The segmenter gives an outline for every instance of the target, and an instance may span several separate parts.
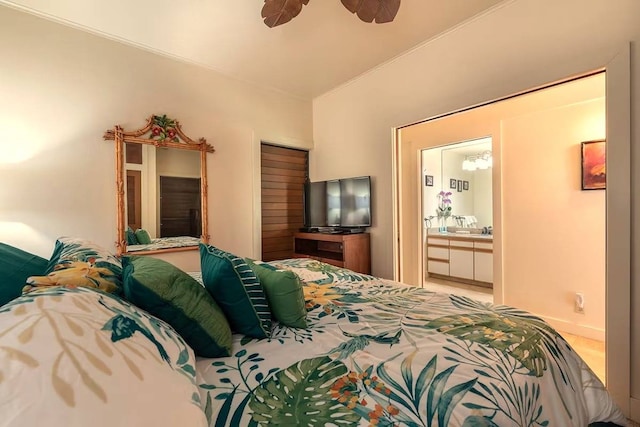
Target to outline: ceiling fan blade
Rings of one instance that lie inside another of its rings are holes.
[[[303,6],[308,4],[309,0],[265,0],[261,13],[262,18],[264,18],[264,23],[271,28],[288,22],[300,13]]]
[[[377,23],[384,23],[393,21],[399,9],[401,0],[341,0],[343,5],[351,12],[356,14],[362,21],[370,23],[374,21]]]

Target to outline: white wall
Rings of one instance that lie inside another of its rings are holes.
[[[442,178],[442,173],[441,150],[439,149],[422,150],[422,160],[423,175],[422,179],[423,189],[423,193],[422,197],[423,205],[422,217],[424,218],[436,215],[437,200],[437,195],[443,187]],[[434,184],[433,186],[424,186],[424,175],[429,175],[433,176]],[[439,225],[437,218],[433,218],[431,221],[431,228],[437,228]]]
[[[450,197],[453,215],[473,215],[473,198],[471,193],[465,190],[459,191],[457,187],[454,189],[450,188],[450,179],[454,179],[457,181],[470,181],[472,178],[472,173],[468,171],[463,171],[462,166],[465,156],[452,150],[442,149],[442,160],[444,173],[443,179],[445,183],[444,187],[444,191],[452,193]],[[447,226],[455,226],[456,222],[450,217],[447,222]]]
[[[430,42],[314,100],[314,149],[311,154],[311,180],[326,179],[353,171],[353,175],[366,174],[377,178],[374,205],[378,220],[372,230],[373,274],[393,278],[392,229],[391,128],[396,127],[525,90],[575,74],[577,70],[585,71],[600,68],[618,52],[623,42],[640,39],[640,29],[636,19],[640,14],[640,2],[633,0],[617,0],[615,9],[608,0],[565,0],[558,2],[551,0],[517,0],[502,7]],[[353,163],[353,158],[362,158],[361,162]],[[540,22],[545,22],[543,31]]]
[[[530,311],[548,320],[557,329],[604,341],[605,315],[605,191],[582,191],[581,186],[581,141],[605,138],[605,99],[599,99],[502,120],[502,238],[504,303]],[[583,313],[574,312],[574,296],[577,291],[585,294],[585,309]]]
[[[493,226],[492,187],[492,170],[488,169],[482,170],[478,169],[472,173],[473,177],[470,181],[470,190],[473,195],[473,211],[478,221],[478,227]]]
[[[390,278],[394,276],[393,240],[392,159],[392,128],[495,99],[591,70],[600,69],[620,53],[626,43],[631,42],[631,76],[632,146],[637,145],[640,128],[640,75],[637,68],[640,61],[640,24],[640,0],[515,0],[448,33],[314,100],[314,148],[311,158],[311,179],[342,174],[357,167],[359,174],[373,175],[377,182],[374,206],[378,219],[372,230],[372,256],[373,274]],[[632,360],[640,360],[640,330],[632,328]],[[640,369],[636,366],[632,371],[632,396],[640,397]],[[637,279],[632,276],[632,304],[640,305]],[[640,310],[632,310],[631,324],[640,325]],[[357,155],[366,156],[355,166],[351,160]],[[637,230],[632,236],[634,247],[640,238]],[[633,167],[634,182],[640,181],[639,172]],[[347,155],[336,156],[336,151],[344,152],[348,143]],[[639,256],[633,256],[637,266]],[[635,412],[640,419],[640,408]]]
[[[311,103],[246,84],[205,69],[168,59],[4,7],[0,7],[0,92],[2,99],[0,110],[0,180],[0,240],[46,257],[50,255],[55,239],[62,235],[82,236],[114,250],[116,238],[114,155],[113,142],[101,139],[104,132],[119,123],[127,131],[141,128],[151,114],[165,114],[180,121],[184,132],[192,138],[204,137],[217,151],[208,157],[210,242],[243,256],[255,256],[255,226],[254,205],[255,154],[261,139],[304,148],[312,147]]]
[[[200,178],[200,152],[187,150],[173,149],[156,149],[156,171],[158,177],[163,176],[194,178]]]

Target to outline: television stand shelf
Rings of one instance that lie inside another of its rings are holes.
[[[370,237],[369,233],[348,234],[335,234],[294,232],[293,243],[293,257],[302,258],[310,258],[336,266],[349,269],[353,271],[365,274],[370,274],[371,270],[370,245]]]

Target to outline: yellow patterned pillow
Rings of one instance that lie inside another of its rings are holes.
[[[122,268],[121,261],[104,248],[90,241],[84,239],[67,237],[60,237],[57,241],[44,276],[30,276],[22,292],[29,292],[35,287],[61,286],[68,287],[87,287],[94,288],[111,293],[122,293]]]
[[[94,266],[95,259],[90,259],[86,262],[76,261],[64,261],[54,267],[54,271],[45,276],[32,276],[27,279],[27,284],[22,292],[29,292],[33,287],[54,286],[62,286],[70,288],[81,287],[85,287],[96,288],[111,293],[115,292],[119,289],[113,282],[102,277],[112,275],[111,271],[107,268]]]

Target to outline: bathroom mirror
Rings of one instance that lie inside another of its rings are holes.
[[[441,148],[441,191],[451,192],[452,216],[447,220],[447,225],[463,228],[480,228],[492,226],[492,144],[491,137],[453,144]]]
[[[492,141],[489,136],[476,139],[422,150],[421,161],[423,172],[423,209],[424,227],[428,229],[436,229],[451,227],[474,229],[481,230],[485,227],[492,227]],[[445,197],[450,201],[451,215],[446,218],[438,218],[437,213],[439,201],[443,199],[438,196],[441,192],[445,194],[451,192]]]
[[[104,139],[115,141],[116,176],[117,237],[116,248],[117,254],[129,253],[138,255],[155,253],[194,250],[200,241],[208,244],[207,185],[206,156],[215,150],[202,138],[196,141],[191,139],[184,134],[178,121],[165,116],[152,115],[143,128],[128,132],[116,125],[114,129],[105,132]]]

